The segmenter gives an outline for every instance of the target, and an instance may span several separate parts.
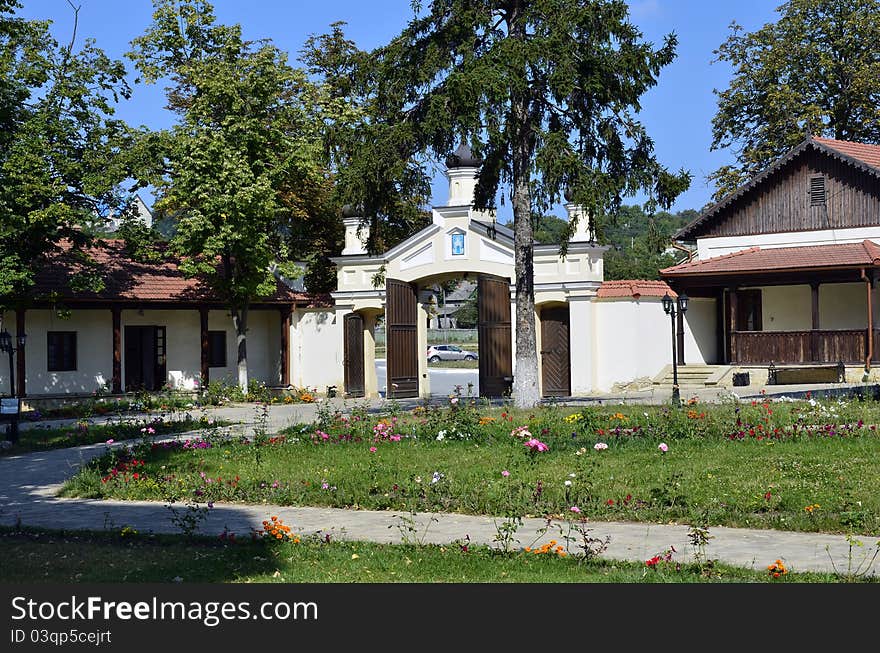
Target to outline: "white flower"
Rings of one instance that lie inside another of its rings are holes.
[[[420,476],[416,476],[415,479],[414,479],[417,484],[420,484],[422,479],[421,478]]]
[[[431,484],[434,484],[440,481],[444,476],[444,475],[439,472],[435,471],[432,476]]]
[[[574,473],[570,473],[569,476],[571,478],[576,478],[576,474]]]
[[[436,438],[437,441],[441,441],[445,438],[446,432],[445,430],[441,430],[438,434]]]
[[[566,480],[564,483],[564,484],[566,487],[570,487],[572,484],[573,483],[569,480]]]
[[[594,449],[598,451],[604,450],[608,448],[607,444],[603,442],[599,442],[594,445]]]

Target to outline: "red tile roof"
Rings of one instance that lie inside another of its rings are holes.
[[[661,297],[667,293],[673,298],[677,297],[676,293],[671,289],[665,281],[653,280],[615,280],[603,282],[596,295],[600,298],[627,297],[638,298],[642,296],[649,297]]]
[[[812,140],[828,147],[874,168],[880,168],[880,145],[876,145],[847,141],[818,137],[813,136]]]
[[[772,248],[763,249],[755,247],[716,257],[684,263],[660,270],[661,275],[672,277],[686,275],[741,273],[786,270],[796,270],[808,268],[848,268],[880,265],[880,245],[868,240],[858,243]]]
[[[133,260],[126,254],[123,240],[109,239],[87,251],[99,266],[105,287],[99,292],[71,290],[70,284],[72,276],[83,269],[82,264],[74,260],[69,246],[62,245],[62,251],[52,256],[47,264],[41,267],[36,276],[33,292],[35,296],[45,296],[54,293],[67,300],[97,300],[151,302],[171,302],[192,303],[220,301],[206,284],[196,278],[187,278],[174,262],[168,260],[158,263],[141,263]],[[315,296],[307,293],[295,292],[279,281],[275,291],[271,296],[258,299],[257,303],[305,303],[315,301]]]

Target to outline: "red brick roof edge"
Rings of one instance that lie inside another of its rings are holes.
[[[616,298],[629,297],[637,299],[641,297],[655,297],[660,298],[667,294],[676,299],[677,295],[665,281],[659,280],[611,280],[602,283],[597,292],[598,298]]]

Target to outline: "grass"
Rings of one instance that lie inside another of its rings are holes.
[[[75,532],[0,529],[0,559],[15,563],[0,565],[0,583],[172,582],[291,583],[784,583],[877,582],[874,576],[845,578],[824,573],[788,573],[775,579],[764,569],[743,569],[716,563],[661,563],[650,569],[643,563],[623,562],[600,558],[583,559],[525,553],[501,553],[485,547],[454,545],[394,545],[304,538],[298,543],[275,543],[238,536],[236,544],[216,538],[185,539],[181,536],[141,534],[123,529],[113,532]]]
[[[880,406],[874,402],[803,402],[710,406],[691,405],[680,411],[640,406],[567,409],[552,406],[525,413],[483,409],[462,397],[448,408],[426,408],[385,418],[381,426],[369,414],[331,415],[324,411],[317,425],[299,425],[274,438],[259,438],[257,442],[208,439],[200,449],[160,448],[131,452],[142,462],[136,480],[116,459],[100,458],[64,485],[64,496],[160,500],[193,498],[248,503],[424,511],[437,510],[476,514],[539,516],[566,514],[574,504],[592,520],[667,522],[839,533],[878,533],[880,527],[880,441],[874,423],[880,420]],[[549,451],[533,454],[511,431],[521,425],[549,445]]]
[[[3,454],[10,455],[34,451],[41,451],[90,444],[102,443],[110,439],[118,441],[140,438],[147,432],[143,429],[152,429],[155,435],[168,435],[205,428],[208,422],[208,418],[195,419],[188,415],[172,416],[168,420],[166,415],[160,415],[155,417],[139,419],[124,418],[105,424],[93,424],[84,419],[68,427],[50,427],[35,426],[19,430],[19,440],[8,449],[3,450]],[[212,426],[220,426],[228,423],[211,420]]]

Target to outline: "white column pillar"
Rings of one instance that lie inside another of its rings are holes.
[[[377,398],[379,395],[375,359],[375,329],[377,317],[375,313],[364,314],[364,371],[365,397],[370,398]]]
[[[594,340],[592,297],[569,297],[571,391],[573,396],[580,396],[589,394],[593,389],[594,352],[593,348]]]
[[[431,394],[430,385],[430,379],[428,371],[428,363],[426,354],[428,345],[427,330],[427,322],[430,314],[432,294],[421,292],[419,295],[419,301],[417,305],[417,328],[419,385],[419,397],[424,398],[429,398]]]

